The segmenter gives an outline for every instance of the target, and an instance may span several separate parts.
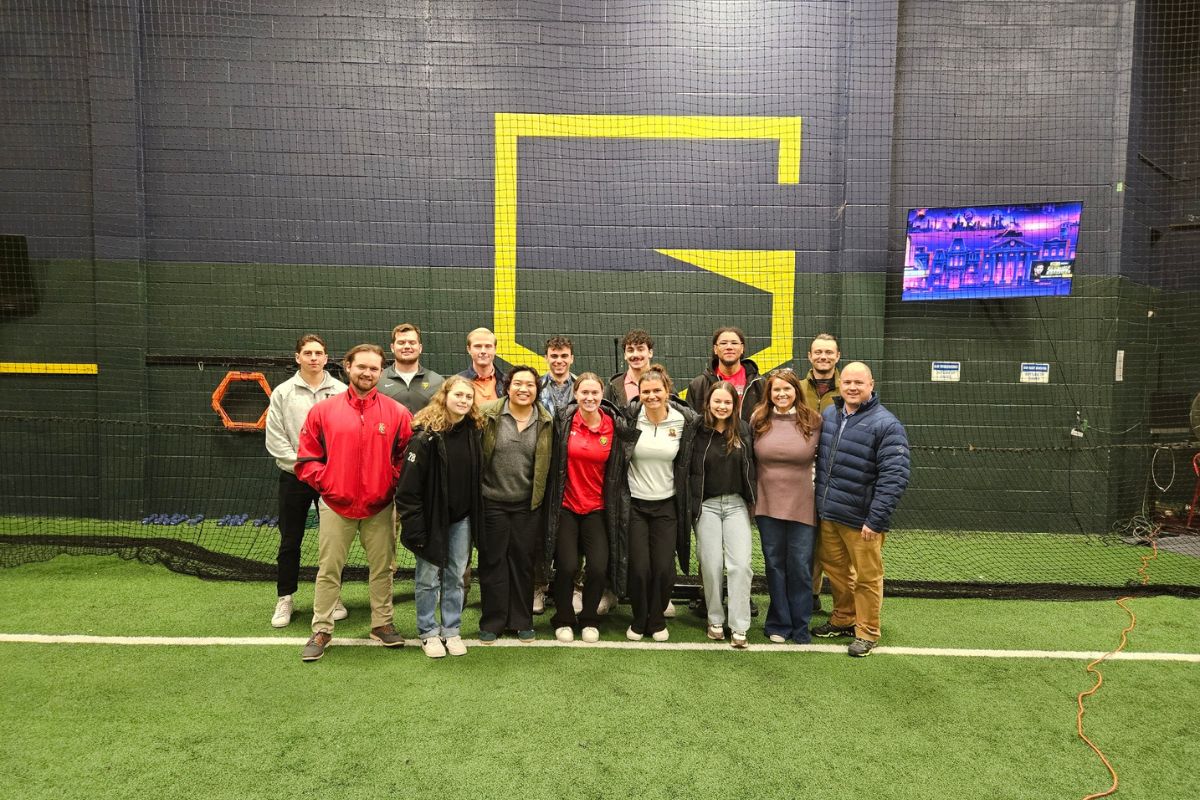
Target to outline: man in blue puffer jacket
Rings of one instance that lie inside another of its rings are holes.
[[[822,565],[831,585],[835,607],[828,622],[813,629],[812,634],[821,638],[854,637],[847,651],[852,657],[868,656],[879,639],[883,584],[882,546],[890,519],[908,483],[910,472],[909,444],[902,424],[878,401],[870,368],[858,361],[846,366],[841,373],[840,396],[824,411],[816,467],[816,503],[820,524],[820,552]]]

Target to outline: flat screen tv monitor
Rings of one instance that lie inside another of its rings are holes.
[[[1057,202],[1025,205],[996,205],[950,208],[919,208],[908,211],[902,300],[941,300],[1070,295],[1077,249],[1082,202]]]

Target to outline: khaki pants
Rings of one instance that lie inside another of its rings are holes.
[[[361,520],[343,517],[322,504],[320,508],[318,571],[316,581],[312,627],[313,632],[332,632],[334,627],[332,616],[335,604],[341,593],[341,574],[346,562],[349,548],[357,533],[367,557],[369,572],[369,592],[372,628],[388,625],[393,622],[393,573],[392,566],[395,556],[395,534],[394,507],[390,504],[375,515]]]
[[[860,528],[854,528],[828,520],[821,520],[819,532],[821,565],[831,586],[834,604],[829,624],[837,626],[855,625],[855,636],[876,642],[880,637],[880,620],[883,592],[883,571],[882,550],[885,535],[881,535],[872,541],[863,541]]]

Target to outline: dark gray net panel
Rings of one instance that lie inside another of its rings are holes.
[[[706,366],[714,327],[740,324],[759,367],[807,370],[810,339],[823,330],[837,335],[843,362],[869,362],[882,400],[908,427],[914,472],[887,543],[888,575],[894,591],[1062,596],[1136,585],[1144,555],[1152,592],[1200,590],[1200,519],[1192,519],[1200,373],[1200,9],[1195,0],[1126,2],[773,2],[766,0],[328,2],[131,0],[122,4],[49,0],[1,7],[0,381],[4,398],[0,420],[0,560],[9,565],[66,552],[114,552],[213,577],[270,579],[274,568],[277,471],[259,433],[225,430],[210,398],[228,371],[261,371],[273,386],[292,375],[295,337],[318,331],[337,354],[362,341],[386,344],[392,326],[409,320],[424,329],[424,365],[446,375],[466,368],[465,332],[483,324],[498,332],[503,360],[538,364],[548,335],[574,339],[577,370],[620,371],[616,342],[629,327],[649,328],[662,361],[683,384]],[[257,420],[266,396],[243,382],[224,401],[233,420]],[[315,531],[305,539],[305,568],[315,564]],[[1077,222],[1054,216],[1081,203]]]

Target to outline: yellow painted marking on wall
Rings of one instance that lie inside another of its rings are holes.
[[[665,250],[660,248],[659,253],[766,292],[772,298],[771,317],[771,342],[769,346],[751,355],[763,372],[790,361],[793,355],[795,272],[795,253],[791,251]]]
[[[801,147],[801,117],[617,115],[574,115],[497,113],[495,117],[494,260],[494,331],[497,337],[497,355],[511,363],[538,363],[540,356],[516,341],[517,174],[518,140],[522,137],[644,139],[763,139],[779,141],[778,184],[795,184],[799,182]],[[773,320],[772,345],[763,353],[773,353],[777,348],[778,341]],[[791,327],[792,291],[787,292],[788,331]],[[772,291],[775,309],[780,305],[779,295]],[[791,351],[791,335],[787,339],[788,359]]]
[[[47,363],[25,362],[0,362],[0,374],[98,374],[98,364],[76,363]]]

